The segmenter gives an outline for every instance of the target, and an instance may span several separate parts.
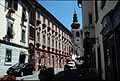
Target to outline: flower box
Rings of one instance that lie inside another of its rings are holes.
[[[15,13],[16,10],[14,8],[10,8],[9,11],[9,12],[14,13]]]

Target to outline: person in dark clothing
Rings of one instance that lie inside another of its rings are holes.
[[[38,76],[41,81],[45,81],[45,76],[46,74],[45,69],[46,71],[46,67],[47,66],[43,65],[41,67],[40,74],[39,72]]]

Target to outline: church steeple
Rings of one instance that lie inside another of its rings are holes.
[[[77,17],[76,11],[74,7],[74,9],[73,20],[73,22],[78,22]]]
[[[74,8],[73,21],[73,23],[71,25],[72,29],[77,29],[81,26],[80,25],[78,22],[77,18],[77,14],[75,8]]]

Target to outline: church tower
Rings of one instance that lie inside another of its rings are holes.
[[[73,23],[71,25],[71,30],[72,36],[73,34],[72,40],[74,44],[78,45],[78,47],[82,48],[82,34],[81,36],[82,33],[81,32],[80,25],[77,19],[77,14],[74,8],[73,21]]]
[[[74,8],[73,20],[73,24],[72,22],[71,26],[72,40],[73,44],[74,44],[72,48],[72,54],[73,52],[72,57],[72,59],[76,61],[76,63],[80,64],[79,63],[81,64],[82,62],[77,61],[75,58],[80,57],[84,55],[83,49],[83,45],[82,32],[81,31],[83,30],[80,29],[80,25],[77,19],[77,14]]]

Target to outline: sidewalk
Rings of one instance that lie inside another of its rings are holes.
[[[33,75],[29,75],[21,77],[16,77],[16,80],[39,80],[38,77],[39,72],[35,72]]]

